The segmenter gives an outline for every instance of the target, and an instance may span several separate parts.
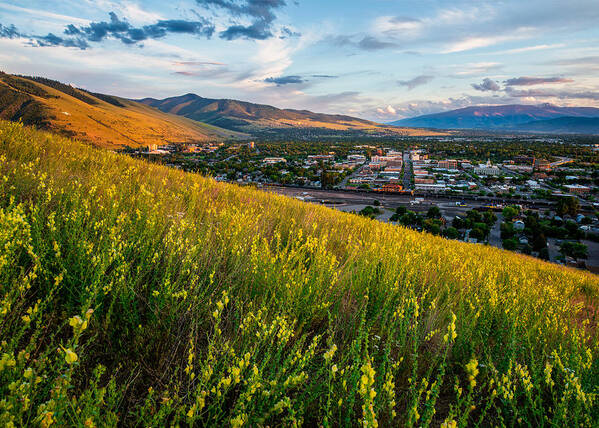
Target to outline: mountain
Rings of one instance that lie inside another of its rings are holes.
[[[4,426],[107,427],[170,426],[207,427],[324,426],[344,427],[407,426],[545,426],[597,427],[599,409],[595,399],[599,382],[599,339],[597,331],[599,276],[495,248],[451,240],[255,189],[231,184],[104,150],[90,150],[81,143],[0,120],[0,339],[0,389]]]
[[[543,121],[567,117],[576,118],[599,118],[599,109],[588,107],[560,107],[548,104],[538,105],[539,106],[527,105],[480,106],[475,106],[444,112],[399,120],[391,124],[398,126],[409,126],[445,129],[472,129],[505,130],[542,130],[543,125],[532,125],[538,121]],[[565,128],[569,132],[578,132],[577,122],[571,120],[570,127]],[[547,123],[547,133],[553,127]],[[561,125],[555,129],[564,129]],[[584,130],[586,125],[581,125]]]
[[[40,128],[50,130],[100,146],[110,148],[127,147],[138,147],[150,144],[190,143],[238,137],[241,134],[159,111],[144,104],[113,96],[93,93],[45,78],[21,76],[0,73],[0,119],[20,120],[24,123],[34,125]]]
[[[384,132],[391,134],[414,135],[440,135],[433,131],[404,128],[397,128],[349,116],[315,113],[305,110],[280,109],[269,105],[264,105],[229,99],[214,99],[204,98],[192,93],[164,99],[145,98],[137,101],[168,113],[179,115],[198,121],[236,131],[253,133],[265,130],[305,129],[326,129],[336,131]]]
[[[599,135],[599,117],[572,117],[569,116],[552,119],[534,121],[512,127],[512,129],[526,131],[530,132],[566,134],[571,133],[593,135]]]

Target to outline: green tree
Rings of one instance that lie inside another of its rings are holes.
[[[568,241],[563,243],[560,247],[560,252],[565,256],[569,256],[576,259],[586,259],[588,256],[588,250],[587,246],[581,243]]]
[[[504,239],[502,243],[504,249],[512,251],[514,251],[517,249],[518,245],[518,241],[514,238],[510,238],[508,239]]]
[[[427,216],[428,218],[433,219],[437,219],[441,217],[441,212],[438,206],[432,206],[428,209]]]
[[[469,236],[471,238],[477,239],[478,241],[482,241],[486,235],[485,234],[480,228],[476,228],[476,227],[470,231]]]
[[[444,236],[449,239],[458,239],[459,235],[459,234],[458,230],[454,227],[448,227],[443,233]]]
[[[557,213],[561,216],[568,214],[574,216],[578,213],[579,209],[579,201],[577,197],[570,196],[568,197],[563,197],[559,199],[557,206]]]
[[[503,209],[503,210],[502,214],[506,221],[512,221],[519,213],[520,212],[518,208],[513,206],[508,206]]]

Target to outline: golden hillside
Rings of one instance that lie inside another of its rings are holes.
[[[44,79],[36,81],[7,74],[0,74],[0,118],[14,120],[21,119],[27,124],[32,124],[106,148],[138,147],[152,144],[191,143],[219,140],[238,137],[242,134],[166,113],[136,102],[115,97],[91,93],[55,82]]]

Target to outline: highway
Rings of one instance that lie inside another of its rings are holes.
[[[330,190],[313,188],[271,185],[263,187],[263,190],[269,191],[293,197],[300,197],[322,203],[324,201],[334,204],[361,204],[372,205],[375,200],[379,200],[384,205],[389,207],[406,206],[412,201],[418,198],[423,198],[426,204],[431,205],[449,204],[464,201],[471,207],[480,207],[491,204],[499,204],[504,205],[519,204],[526,208],[535,210],[553,208],[556,202],[546,200],[515,200],[496,197],[481,196],[469,194],[457,195],[417,194],[413,195],[363,191],[339,190]],[[581,209],[585,211],[593,211],[592,205],[581,201]]]

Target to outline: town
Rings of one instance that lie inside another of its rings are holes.
[[[448,137],[348,142],[245,142],[155,146],[131,152],[132,156],[141,157],[241,185],[249,185],[288,195],[304,201],[324,204],[337,209],[472,243],[482,243],[577,267],[599,270],[599,170],[599,146],[593,138],[523,136],[470,138],[458,136]]]

